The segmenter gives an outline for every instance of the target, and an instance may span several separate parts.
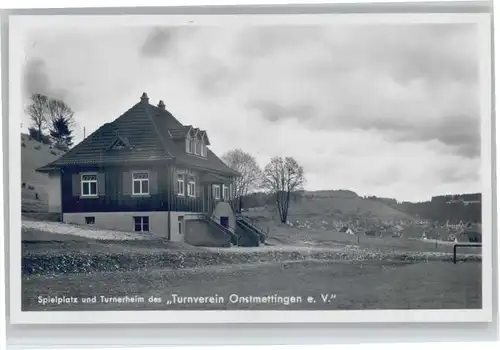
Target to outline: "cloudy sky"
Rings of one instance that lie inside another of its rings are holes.
[[[185,124],[192,124],[208,131],[213,151],[220,155],[231,148],[241,148],[254,156],[262,167],[274,156],[293,156],[304,166],[308,189],[350,189],[361,195],[374,195],[414,201],[430,199],[435,194],[479,192],[480,149],[477,34],[475,26],[466,24],[344,25],[326,26],[248,27],[239,29],[218,27],[170,27],[99,29],[37,30],[26,38],[26,62],[24,70],[24,91],[26,104],[30,94],[36,92],[64,99],[75,111],[77,140],[81,140],[85,126],[87,135],[104,123],[113,120],[138,101],[143,91],[147,92],[152,104],[163,98],[169,111]],[[29,123],[27,116],[23,122],[25,128]]]

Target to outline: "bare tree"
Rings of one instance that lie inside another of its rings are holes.
[[[50,99],[48,102],[48,113],[50,117],[51,122],[62,118],[68,121],[73,122],[74,113],[70,106],[63,101],[58,99]]]
[[[265,167],[263,175],[263,187],[267,189],[270,192],[276,195],[276,203],[281,222],[286,223],[287,220],[291,193],[302,188],[305,182],[304,172],[303,167],[299,165],[295,159],[291,157],[274,157],[266,167]]]
[[[48,100],[47,96],[40,94],[32,94],[31,99],[31,103],[27,106],[26,111],[32,121],[33,128],[37,130],[38,134],[38,141],[42,141],[43,131],[46,126],[48,122]]]
[[[260,185],[262,172],[253,156],[240,149],[235,149],[229,151],[222,156],[222,160],[231,168],[239,172],[242,176],[235,178],[233,185],[231,197],[234,199],[232,203],[236,212],[241,212],[243,203],[243,197],[247,195],[251,191],[258,189],[259,185]]]

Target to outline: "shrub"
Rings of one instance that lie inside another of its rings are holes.
[[[38,139],[38,130],[34,128],[28,128],[29,132],[30,140],[33,138]]]
[[[41,149],[41,145],[35,145],[33,148],[36,150],[40,150]]]
[[[48,135],[44,135],[43,132],[40,136],[38,130],[34,128],[29,128],[30,140],[33,139],[34,139],[44,144],[50,144],[51,142],[50,138]]]
[[[67,152],[69,149],[70,148],[66,145],[58,143],[59,144],[55,144],[55,148],[61,151]]]
[[[43,135],[42,134],[41,142],[44,144],[49,145],[51,144],[51,140],[49,136]]]

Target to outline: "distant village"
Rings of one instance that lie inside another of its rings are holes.
[[[435,196],[430,201],[417,203],[407,202],[398,203],[396,199],[371,196],[361,198],[353,191],[336,190],[338,191],[321,191],[302,193],[298,198],[306,198],[311,201],[318,197],[331,198],[338,203],[343,198],[355,198],[362,200],[378,201],[398,211],[409,219],[394,218],[389,219],[377,217],[376,213],[357,211],[344,212],[337,210],[305,212],[300,211],[288,217],[286,225],[301,229],[316,229],[343,233],[351,235],[362,235],[376,237],[389,237],[447,241],[458,241],[481,242],[481,193]],[[248,206],[246,210],[255,212],[272,210],[274,198],[268,196],[265,204],[256,202],[255,201],[247,203],[255,207]]]
[[[371,219],[369,220],[320,220],[319,222],[315,220],[296,220],[288,221],[287,225],[291,227],[312,229],[310,228],[316,228],[354,235],[362,234],[363,235],[377,237],[399,237],[441,240],[448,241],[470,241],[475,242],[480,241],[481,229],[480,224],[461,221],[456,222],[448,221],[443,224],[426,220],[375,220]]]
[[[418,203],[410,203],[407,211],[409,219],[382,219],[372,214],[359,212],[350,214],[337,212],[334,216],[325,213],[309,214],[297,214],[289,217],[286,223],[289,227],[293,227],[301,229],[316,229],[344,233],[350,235],[360,235],[376,237],[388,237],[446,241],[457,242],[461,241],[476,242],[481,242],[481,227],[480,220],[465,220],[464,209],[474,207],[473,212],[478,211],[480,219],[480,209],[481,199],[480,194],[468,194],[464,195],[434,196],[430,202]],[[436,214],[432,209],[439,209],[439,221],[421,217],[417,212],[411,212],[412,205],[426,209],[422,212]],[[390,198],[378,198],[373,196],[363,198],[382,202],[394,208],[395,200]],[[273,206],[264,205],[264,208],[248,208],[249,211],[257,211],[266,210]],[[462,219],[443,219],[447,216],[462,217]]]

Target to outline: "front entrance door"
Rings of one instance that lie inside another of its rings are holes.
[[[229,228],[229,218],[226,216],[221,216],[220,218],[220,222],[221,226],[228,228]]]

